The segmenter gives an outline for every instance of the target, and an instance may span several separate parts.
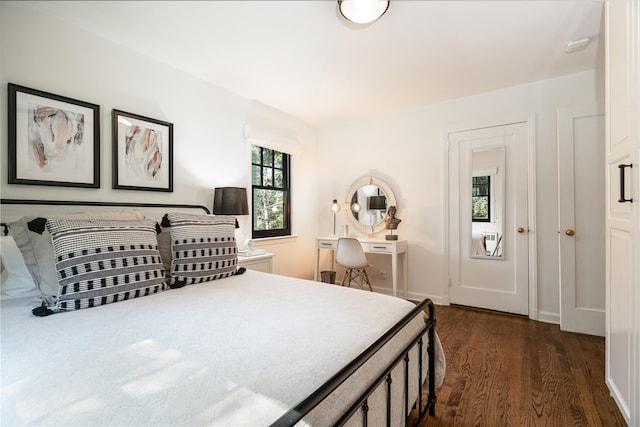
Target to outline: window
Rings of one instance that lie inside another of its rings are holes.
[[[290,164],[290,155],[274,150],[258,146],[252,144],[252,189],[253,225],[252,238],[258,238],[280,236],[286,236],[291,234],[290,204],[290,178],[289,174]]]
[[[491,176],[478,176],[472,178],[472,222],[490,222],[491,214],[491,194],[490,190],[491,184]]]

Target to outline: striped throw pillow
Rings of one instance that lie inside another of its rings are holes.
[[[171,249],[172,255],[170,287],[176,287],[228,277],[234,274],[237,268],[237,246],[235,236],[235,217],[231,216],[168,213],[166,217],[170,225],[171,235]]]
[[[156,232],[156,220],[133,220],[129,221],[54,219],[49,219],[46,224],[52,239],[58,283],[58,292],[55,308],[59,310],[73,310],[102,305],[156,293],[166,289],[163,264],[159,253]]]

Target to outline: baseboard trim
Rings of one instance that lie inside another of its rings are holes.
[[[434,304],[439,305],[449,305],[447,300],[446,302],[444,297],[421,293],[411,292],[408,293],[408,298],[406,299],[413,301],[421,301],[427,298],[430,298],[433,302]]]
[[[560,315],[557,313],[553,313],[549,312],[539,311],[537,320],[542,322],[556,324],[560,325]]]
[[[535,308],[529,307],[529,317],[531,320],[560,325],[560,317],[559,313],[555,313],[535,310]],[[449,296],[443,296],[431,295],[419,292],[413,292],[409,291],[407,296],[407,300],[419,302],[429,297],[436,305],[449,306],[450,304],[450,300]],[[392,296],[392,291],[390,288],[380,287],[376,287],[374,291]],[[402,298],[402,291],[398,289],[398,297]]]
[[[449,298],[440,296],[431,295],[418,292],[408,292],[407,300],[418,302],[422,301],[426,298],[430,298],[436,305],[449,305]],[[388,295],[392,295],[392,289],[384,287],[374,287],[375,292],[376,292]],[[403,298],[403,291],[399,289],[397,291],[397,297]]]

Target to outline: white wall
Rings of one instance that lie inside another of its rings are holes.
[[[3,198],[13,198],[203,204],[211,208],[214,186],[250,186],[249,158],[243,135],[243,127],[251,101],[209,84],[111,42],[88,33],[19,3],[0,3],[0,131],[1,153],[0,190]],[[86,189],[7,184],[7,86],[8,82],[100,105],[101,137],[101,188]],[[174,123],[174,193],[165,193],[111,189],[112,175],[111,112],[113,108]],[[295,119],[287,118],[302,143],[302,153],[294,156],[292,162],[293,194],[293,232],[299,235],[298,239],[290,239],[269,245],[269,250],[277,254],[274,260],[275,271],[283,274],[309,278],[313,276],[313,238],[316,234],[316,168],[314,160],[315,131]],[[240,217],[241,225],[247,230],[250,223],[249,217]]]
[[[409,295],[415,298],[432,297],[434,301],[447,302],[448,290],[445,284],[444,253],[444,134],[447,129],[461,124],[500,120],[505,117],[535,114],[536,126],[537,198],[537,244],[538,307],[541,320],[559,321],[559,307],[557,217],[556,108],[603,103],[602,76],[599,72],[589,71],[568,76],[421,107],[372,119],[350,122],[322,129],[319,136],[319,147],[324,176],[318,198],[326,200],[327,209],[318,215],[321,231],[329,235],[332,225],[328,205],[333,198],[343,199],[350,184],[361,175],[374,175],[387,181],[395,192],[398,202],[398,217],[403,220],[397,231],[400,237],[409,240]],[[382,270],[391,271],[385,258],[372,261],[376,264],[374,274]],[[347,220],[342,213],[338,220],[338,230]],[[390,287],[390,282],[377,279],[378,286]]]
[[[32,198],[212,204],[212,187],[228,185],[249,186],[248,158],[242,131],[250,101],[211,85],[110,42],[87,33],[18,3],[0,3],[0,133],[1,153],[0,190],[3,198]],[[319,140],[314,130],[291,118],[304,150],[293,157],[293,231],[299,238],[268,242],[267,248],[277,254],[274,263],[276,273],[309,278],[313,276],[313,237],[332,233],[331,199],[343,199],[350,184],[362,175],[373,175],[387,181],[395,191],[398,202],[398,217],[403,220],[396,232],[410,241],[409,262],[410,295],[414,298],[429,296],[444,302],[449,294],[444,282],[444,198],[443,185],[444,163],[443,137],[446,129],[464,123],[495,121],[514,114],[536,114],[537,189],[538,293],[541,318],[554,321],[558,319],[557,183],[555,117],[556,108],[592,104],[601,99],[602,76],[594,71],[416,108],[367,120],[355,121],[321,129]],[[98,104],[101,108],[101,189],[8,185],[6,169],[7,82],[13,83]],[[174,126],[175,171],[173,193],[111,190],[111,112],[114,108],[171,122]],[[374,272],[390,272],[388,259],[373,256]],[[390,280],[376,279],[377,284],[390,289]],[[338,216],[338,231],[346,221],[342,211]],[[250,220],[241,217],[241,225],[247,230]]]

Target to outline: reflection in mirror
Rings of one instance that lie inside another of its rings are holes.
[[[349,188],[346,193],[344,201],[348,205],[347,214],[347,218],[357,232],[369,235],[382,231],[385,227],[385,219],[388,206],[397,206],[397,202],[393,191],[389,185],[384,181],[378,178],[371,176],[360,176]]]
[[[370,184],[359,187],[353,194],[351,198],[350,205],[353,216],[361,225],[376,225],[383,221],[386,214],[386,196],[380,187],[376,185]]]
[[[505,184],[504,180],[505,148],[501,147],[477,149],[472,150],[471,206],[472,210],[471,221],[472,232],[471,253],[472,258],[493,259],[504,259],[503,248],[503,229]]]
[[[352,214],[356,220],[359,220],[359,213],[361,208],[359,203],[358,200],[358,194],[357,192],[353,194],[353,195],[350,202],[350,207]]]
[[[490,189],[491,185],[491,175],[485,176],[472,176],[472,221],[477,222],[490,222],[491,205],[490,201],[491,197]]]

